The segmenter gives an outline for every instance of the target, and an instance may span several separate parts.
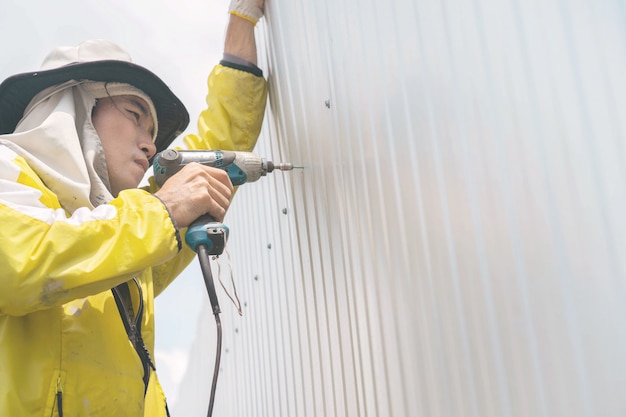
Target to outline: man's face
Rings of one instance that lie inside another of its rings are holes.
[[[120,191],[138,186],[149,166],[148,160],[156,153],[156,147],[152,141],[152,134],[154,130],[153,119],[149,112],[147,103],[139,97],[130,95],[123,95],[106,98],[98,100],[92,115],[93,124],[101,140],[106,159],[112,196],[117,196]]]

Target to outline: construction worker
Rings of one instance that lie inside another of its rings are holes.
[[[0,84],[0,347],[0,416],[169,416],[164,393],[156,377],[154,358],[154,300],[194,258],[195,253],[181,243],[181,231],[205,212],[222,221],[234,190],[225,171],[193,164],[185,168],[157,189],[153,181],[142,189],[137,188],[156,153],[166,148],[187,126],[189,117],[182,103],[154,73],[132,62],[123,50],[110,42],[98,40],[53,50],[39,71],[12,76]],[[191,149],[207,148],[251,151],[261,129],[267,94],[266,81],[256,63],[254,25],[263,15],[264,0],[232,0],[222,60],[208,77],[207,109],[199,115],[198,133],[185,136],[184,144]]]

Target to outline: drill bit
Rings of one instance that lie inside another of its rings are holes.
[[[275,163],[274,165],[274,169],[276,169],[284,171],[290,171],[294,169],[302,169],[305,167],[301,166],[294,165],[291,163]]]

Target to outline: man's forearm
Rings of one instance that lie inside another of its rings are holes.
[[[235,15],[230,15],[225,37],[224,53],[238,57],[255,65],[257,65],[257,50],[253,23]]]

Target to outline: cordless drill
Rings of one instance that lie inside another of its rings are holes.
[[[222,169],[226,171],[233,185],[237,186],[249,182],[257,181],[261,177],[277,169],[287,171],[300,167],[296,167],[290,163],[273,163],[248,152],[212,150],[178,150],[168,149],[156,155],[153,162],[154,178],[157,185],[162,186],[166,180],[182,169],[185,165],[195,162],[208,166]],[[228,227],[216,221],[209,215],[204,215],[190,225],[185,236],[185,241],[197,254],[217,326],[217,344],[215,364],[208,415],[212,414],[213,404],[221,354],[221,322],[219,318],[220,309],[211,270],[209,263],[209,256],[222,254],[228,237]]]
[[[290,163],[274,163],[249,152],[213,150],[181,150],[167,149],[156,156],[154,160],[154,177],[157,185],[162,186],[166,180],[188,164],[194,162],[207,166],[224,169],[228,174],[233,185],[241,185],[247,182],[253,182],[276,169],[286,171],[291,171],[295,167]]]
[[[234,186],[242,185],[247,182],[255,182],[261,177],[276,170],[289,171],[297,167],[290,163],[274,163],[249,152],[213,150],[180,150],[168,149],[155,156],[153,165],[155,182],[158,186],[162,186],[166,180],[179,171],[187,164],[194,162],[207,166],[218,168],[225,170]],[[206,215],[193,222],[188,230],[185,238],[187,244],[196,251],[198,244],[203,243],[207,244],[211,255],[218,255],[222,253],[228,236],[228,229],[225,225],[216,222],[210,216]]]

